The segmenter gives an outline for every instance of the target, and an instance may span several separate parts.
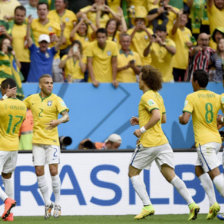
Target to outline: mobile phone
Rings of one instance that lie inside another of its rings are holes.
[[[73,53],[77,53],[78,51],[78,47],[79,46],[75,45],[73,47]]]

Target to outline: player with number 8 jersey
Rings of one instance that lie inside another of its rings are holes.
[[[189,94],[186,98],[183,113],[179,118],[179,122],[182,124],[187,124],[189,120],[191,115],[192,115],[193,126],[195,138],[195,142],[197,154],[197,159],[195,165],[195,171],[196,175],[200,180],[203,187],[208,197],[210,206],[208,216],[207,214],[207,219],[211,219],[215,218],[220,209],[220,207],[216,200],[213,183],[221,195],[224,197],[224,178],[219,169],[220,162],[218,157],[218,153],[221,147],[221,137],[218,130],[217,125],[217,116],[219,111],[222,107],[222,101],[220,95],[206,89],[208,82],[208,75],[205,71],[201,70],[196,70],[193,74],[192,87],[193,85],[194,93]]]

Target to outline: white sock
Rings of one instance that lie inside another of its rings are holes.
[[[6,179],[2,177],[3,183],[5,188],[5,192],[8,196],[9,197],[13,199],[14,199],[14,191],[13,180],[12,178]]]
[[[130,178],[134,188],[136,192],[142,201],[144,206],[152,204],[151,203],[151,202],[147,193],[145,185],[143,181],[140,177],[141,176],[137,175],[135,176],[134,176]]]
[[[0,197],[3,201],[4,202],[8,197],[6,193],[5,193],[1,187],[0,188]]]
[[[61,185],[59,175],[55,175],[57,176],[51,176],[52,180],[52,186],[53,192],[55,196],[55,205],[59,205],[60,201],[60,189]]]
[[[213,183],[215,184],[216,188],[222,196],[223,198],[224,196],[224,179],[223,174],[221,174],[217,176],[213,179]]]
[[[199,177],[199,178],[204,189],[208,197],[209,201],[209,205],[212,206],[215,202],[216,204],[216,200],[214,188],[212,181],[209,175],[207,174],[209,173],[205,173],[200,176]]]
[[[44,200],[45,204],[46,205],[50,205],[51,203],[49,193],[48,186],[44,175],[42,176],[38,176],[37,178],[38,186],[40,190]]]
[[[186,187],[185,183],[177,176],[176,176],[172,179],[171,183],[178,191],[183,198],[184,198],[188,205],[194,202],[194,201],[191,196],[187,188]]]

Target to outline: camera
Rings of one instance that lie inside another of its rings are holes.
[[[78,47],[79,46],[75,45],[73,47],[73,53],[77,53],[78,51]]]
[[[72,138],[68,136],[60,136],[59,139],[61,150],[66,150],[66,147],[72,144]]]
[[[12,52],[13,50],[12,46],[8,46],[7,50],[9,51],[7,52]]]

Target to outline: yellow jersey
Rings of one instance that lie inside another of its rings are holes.
[[[118,8],[119,8],[121,4],[121,0],[107,0],[108,5],[114,12],[118,12]]]
[[[217,126],[217,120],[216,120],[218,112],[221,108],[221,96],[211,91],[207,90],[199,90],[195,92],[190,94],[186,97],[185,104],[183,111],[184,112],[188,112],[192,114],[193,127],[194,131],[196,147],[200,146],[198,145],[203,145],[207,143],[214,142],[221,143],[221,137],[218,131]]]
[[[168,52],[166,48],[162,46],[155,42],[153,42],[150,49],[150,52],[152,60],[151,65],[156,68],[160,71],[162,76],[163,82],[172,82],[173,80],[173,76],[172,72],[173,66],[172,62],[173,58],[174,55]],[[171,40],[170,39],[166,39],[165,42],[167,46],[171,46],[176,47],[175,43]]]
[[[25,103],[17,99],[11,98],[9,98],[4,100],[0,101],[0,121],[1,119],[0,126],[0,151],[17,151],[19,148],[19,133],[22,123],[26,116],[26,113],[27,109]]]
[[[79,63],[80,63],[79,60],[74,60],[74,58],[69,58],[66,62],[64,70],[65,72],[65,77],[67,78],[68,75],[71,75],[72,79],[84,79],[84,74],[81,70]],[[86,57],[84,57],[83,56],[82,61],[85,65],[87,63],[86,61]],[[64,55],[61,60],[63,61],[64,60],[67,58],[67,55]]]
[[[212,34],[214,30],[218,27],[223,27],[224,15],[224,9],[221,10],[217,8],[214,4],[214,0],[211,7],[208,7],[208,11],[207,9],[208,14],[210,30],[210,34]]]
[[[130,51],[129,54],[125,54],[122,50],[120,50],[118,55],[117,62],[117,67],[119,68],[125,66],[130,62],[128,61],[134,60],[135,62],[135,66],[140,66],[142,65],[141,60],[139,55],[135,52]],[[128,69],[123,70],[119,72],[117,72],[117,75],[116,79],[118,82],[131,83],[136,82],[136,75],[132,68],[128,68]]]
[[[48,18],[53,21],[60,25],[60,24],[64,22],[65,24],[65,29],[63,34],[66,40],[66,44],[65,42],[61,47],[61,49],[65,49],[66,48],[70,45],[71,45],[70,36],[71,30],[72,30],[74,26],[74,22],[78,21],[77,20],[76,16],[71,10],[67,10],[67,8],[62,16],[61,16],[54,10],[49,11]]]
[[[21,62],[30,62],[30,53],[28,48],[25,48],[25,40],[27,29],[27,25],[25,24],[20,25],[14,24],[12,28],[11,34],[12,34],[13,41],[12,42],[12,46],[15,52],[16,58]]]
[[[221,95],[221,109],[224,114],[224,93],[222,94]]]
[[[100,17],[100,28],[105,28],[106,26],[107,21],[111,18],[110,14],[106,13],[102,13]],[[92,12],[90,10],[87,14],[88,19],[94,24],[96,25],[96,12]],[[81,9],[80,10],[81,12],[85,12],[89,10],[92,6],[87,6]]]
[[[90,43],[87,49],[86,53],[87,59],[88,57],[92,58],[93,62],[93,70],[95,77],[96,80],[100,82],[105,83],[112,82],[112,71],[111,58],[117,56],[118,54],[117,45],[115,42],[109,41],[107,39],[105,48],[103,49],[99,48],[97,41]],[[91,82],[91,79],[90,76],[88,81]]]
[[[39,46],[38,41],[40,35],[43,34],[51,35],[52,34],[56,34],[57,37],[61,36],[60,35],[60,22],[59,24],[55,22],[54,21],[54,20],[49,19],[48,23],[44,24],[44,25],[39,22],[39,19],[33,19],[32,23],[31,24],[32,35],[34,39],[34,42],[36,46]],[[51,43],[49,47],[53,47],[55,44],[56,43]]]
[[[157,92],[150,90],[149,90],[143,94],[140,101],[138,109],[139,115],[139,126],[142,127],[148,123],[152,116],[151,113],[152,110],[156,109],[160,110],[161,118],[163,113],[164,115],[166,112],[162,96]],[[168,141],[164,133],[163,132],[161,125],[161,121],[158,121],[153,127],[149,129],[141,135],[139,142],[139,144],[141,144],[145,147],[154,147],[166,144],[168,143]]]
[[[50,121],[58,119],[58,115],[62,113],[64,111],[68,111],[68,109],[64,102],[61,98],[54,94],[51,94],[50,96],[43,98],[38,94],[33,94],[25,99],[24,102],[26,104],[27,108],[31,110],[32,111],[34,124],[33,131],[33,138],[32,142],[35,144],[57,145],[59,145],[58,128],[56,127],[50,130],[46,129],[47,125]]]
[[[145,58],[143,54],[146,47],[147,47],[150,42],[150,40],[146,32],[144,31],[140,31],[135,33],[133,38],[132,39],[131,46],[131,50],[132,50],[138,53],[141,59],[142,65],[147,65],[151,64],[151,56],[150,54],[146,57]],[[131,35],[133,31],[133,28],[127,31],[128,34]],[[153,34],[153,31],[149,28],[148,27],[148,32],[151,34]]]
[[[189,49],[187,45],[186,44],[187,42],[191,42],[191,36],[192,36],[191,32],[188,28],[184,27],[183,31],[179,28],[178,28],[176,33],[172,36],[172,40],[175,42],[176,48],[176,53],[173,57],[173,67],[175,68],[182,69],[186,69],[188,65],[189,53]]]

